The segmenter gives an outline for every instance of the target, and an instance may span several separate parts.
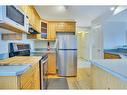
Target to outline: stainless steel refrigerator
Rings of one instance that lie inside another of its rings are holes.
[[[57,57],[58,73],[59,76],[76,76],[77,74],[77,43],[76,36],[74,35],[65,34],[63,35],[59,35],[57,36],[58,42],[58,46]]]

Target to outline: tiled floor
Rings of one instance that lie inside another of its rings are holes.
[[[83,89],[91,89],[91,74],[90,63],[87,61],[82,59],[78,59],[78,66],[77,73],[77,77],[67,77],[67,81],[69,86],[69,89],[73,89],[71,90],[76,89],[80,89],[78,90]],[[47,77],[52,78],[62,78],[56,75],[51,75]]]
[[[78,58],[78,66],[77,64],[78,68],[90,68],[91,66],[90,62],[84,59],[80,58]]]
[[[78,59],[78,64],[77,69],[78,67],[77,72],[77,77],[70,78],[72,77],[68,78],[67,78],[70,90],[71,89],[91,89],[91,68],[90,70],[91,65],[90,62],[89,62],[86,60],[82,59]]]

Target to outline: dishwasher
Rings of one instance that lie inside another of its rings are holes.
[[[42,56],[42,57],[39,63],[40,73],[40,89],[47,89],[48,81],[48,57],[49,56],[46,55]]]

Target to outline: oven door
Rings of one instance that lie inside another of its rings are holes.
[[[42,58],[41,63],[41,69],[40,67],[41,71],[40,73],[41,77],[41,89],[47,89],[48,81],[48,58],[47,58],[43,60]]]

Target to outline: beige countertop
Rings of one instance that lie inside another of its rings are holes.
[[[17,56],[15,57],[9,58],[2,60],[0,60],[0,64],[29,64],[33,65],[37,63],[38,63],[41,58],[40,56]]]

